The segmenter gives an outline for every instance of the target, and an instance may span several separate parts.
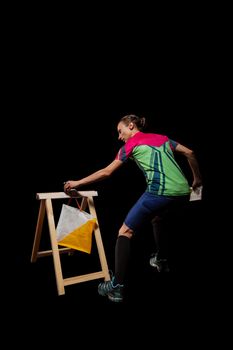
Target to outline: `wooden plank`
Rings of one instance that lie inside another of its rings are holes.
[[[52,252],[54,264],[57,286],[58,294],[60,295],[65,294],[63,279],[61,264],[60,259],[59,250],[56,235],[56,231],[54,217],[52,203],[51,199],[46,199],[46,202],[45,202],[48,220],[49,229],[50,237],[52,248]]]
[[[97,216],[93,198],[92,197],[87,199],[89,208],[91,215],[92,215],[96,218],[97,222],[97,226],[94,230],[94,233],[98,251],[99,256],[102,270],[104,274],[105,278],[105,281],[107,281],[111,279],[109,273],[109,271],[105,253],[103,244],[102,240],[99,226]]]
[[[105,277],[105,275],[103,271],[99,271],[99,272],[90,273],[88,274],[82,275],[66,278],[63,279],[64,283],[65,286],[78,283],[84,282],[96,279],[103,278]]]
[[[52,255],[53,251],[51,250],[45,250],[43,251],[38,251],[37,255],[38,259],[40,257],[48,256]],[[75,251],[74,249],[70,248],[59,248],[58,251],[59,249],[59,254],[68,253],[68,254],[71,253],[73,254]]]
[[[33,246],[31,258],[31,262],[35,262],[37,258],[38,254],[39,247],[41,238],[42,228],[44,220],[45,212],[45,200],[42,200],[40,203],[39,214],[38,216],[36,229]]]
[[[37,193],[36,195],[36,199],[40,200],[47,199],[56,199],[71,198],[71,197],[64,192],[50,192],[46,193]],[[72,196],[72,198],[86,197],[89,197],[98,196],[98,192],[96,191],[76,191],[78,192],[78,196]]]

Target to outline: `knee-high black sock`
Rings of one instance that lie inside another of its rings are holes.
[[[122,236],[118,236],[116,243],[115,250],[115,283],[123,284],[126,272],[128,265],[130,254],[130,240],[128,237],[124,236],[120,235]]]

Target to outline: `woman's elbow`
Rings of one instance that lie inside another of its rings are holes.
[[[196,159],[196,156],[194,151],[190,149],[186,154],[186,155],[188,159]]]

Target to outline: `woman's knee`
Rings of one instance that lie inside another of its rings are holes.
[[[119,231],[118,236],[125,236],[129,238],[132,238],[133,234],[134,233],[132,229],[131,229],[127,226],[124,224],[123,224]]]

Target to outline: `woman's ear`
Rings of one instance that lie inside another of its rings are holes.
[[[129,128],[131,131],[134,127],[134,124],[131,122],[130,121]]]

